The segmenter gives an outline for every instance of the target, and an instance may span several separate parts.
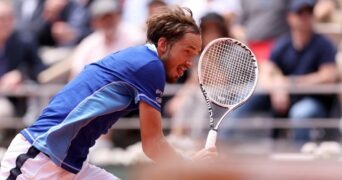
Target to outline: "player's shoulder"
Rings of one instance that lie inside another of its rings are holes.
[[[141,67],[145,66],[149,64],[161,64],[161,61],[157,54],[157,52],[151,49],[146,45],[137,45],[139,46],[134,46],[123,50],[113,54],[113,58],[116,59],[123,59],[131,62],[129,64],[133,65],[137,67]]]
[[[138,59],[149,59],[151,58],[158,59],[158,57],[156,53],[152,51],[145,45],[139,45],[135,46],[132,46],[122,50],[117,51],[113,53],[112,54],[113,57],[122,57]]]

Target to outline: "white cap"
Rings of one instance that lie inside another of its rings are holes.
[[[120,10],[119,2],[116,0],[96,0],[90,5],[89,9],[91,16],[96,17],[96,16],[100,16],[108,13],[119,12]]]

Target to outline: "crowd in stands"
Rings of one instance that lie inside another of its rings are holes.
[[[0,0],[0,92],[11,91],[28,82],[40,84],[39,75],[62,61],[67,62],[63,70],[67,69],[67,76],[64,83],[75,77],[87,64],[94,62],[111,53],[132,46],[145,43],[145,21],[148,16],[161,10],[161,7],[176,4],[190,8],[196,20],[202,31],[202,38],[204,46],[217,37],[231,37],[243,41],[250,47],[257,57],[260,68],[260,77],[259,86],[266,89],[275,86],[321,85],[329,83],[338,83],[339,75],[336,56],[338,48],[329,38],[319,32],[315,32],[315,23],[333,23],[342,26],[342,0],[229,0]],[[303,119],[331,117],[330,111],[335,104],[337,98],[336,94],[325,96],[301,95],[292,95],[284,89],[276,89],[265,95],[255,94],[248,103],[235,112],[229,123],[241,117],[252,117],[259,113],[266,114],[271,117],[285,117],[295,124]],[[206,127],[207,122],[199,120],[207,118],[206,105],[197,84],[196,65],[187,74],[183,88],[169,101],[165,103],[165,116],[171,116],[173,123],[171,133],[184,135],[188,133],[195,137],[199,136]],[[7,97],[0,94],[0,117],[23,116],[26,112],[28,100],[24,97]],[[295,142],[307,142],[311,140],[310,129],[301,129],[295,128],[291,134]],[[223,131],[226,137],[235,132],[229,131]],[[342,40],[342,28],[339,36]],[[197,124],[189,129],[190,124]],[[60,49],[69,49],[61,52]]]

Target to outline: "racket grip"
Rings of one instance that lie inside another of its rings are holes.
[[[208,148],[215,147],[217,135],[217,131],[213,130],[210,130],[208,134],[205,146],[205,148]]]

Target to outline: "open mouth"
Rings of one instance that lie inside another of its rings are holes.
[[[187,68],[183,66],[179,66],[177,69],[178,77],[179,77],[183,76],[184,72],[185,70],[186,72]]]

